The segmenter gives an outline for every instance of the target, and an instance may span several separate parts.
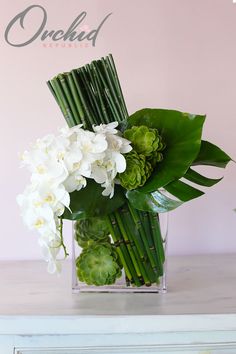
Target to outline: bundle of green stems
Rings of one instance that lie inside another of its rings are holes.
[[[60,74],[47,83],[62,112],[69,127],[82,124],[84,129],[92,130],[93,125],[105,124],[116,121],[120,123],[127,120],[128,113],[114,62],[111,55],[66,73]],[[139,287],[143,285],[149,286],[159,282],[159,277],[163,276],[163,266],[165,257],[159,219],[157,214],[137,210],[133,207],[127,201],[125,205],[107,216],[107,220],[112,238],[120,257],[126,275],[127,283]]]

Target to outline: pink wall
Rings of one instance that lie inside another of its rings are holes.
[[[32,3],[28,0],[13,1],[1,0],[0,25],[0,65],[1,75],[0,94],[1,106],[0,153],[1,169],[0,182],[1,208],[0,259],[27,259],[40,257],[40,252],[37,246],[37,236],[23,226],[15,200],[16,195],[24,189],[29,177],[26,171],[19,170],[18,153],[26,149],[29,143],[49,132],[53,132],[65,122],[45,84],[46,79],[61,71],[65,71],[111,52],[115,58],[128,107],[131,112],[143,107],[158,107],[173,108],[196,113],[206,113],[208,117],[205,127],[204,137],[218,144],[236,159],[236,5],[230,0],[97,0],[55,0],[34,2],[46,7],[48,14],[48,28],[66,28],[82,10],[89,11],[85,23],[91,27],[99,23],[109,12],[113,13],[102,29],[95,48],[43,48],[41,42],[37,41],[28,47],[16,48],[10,46],[3,40],[3,34],[10,19]],[[182,207],[171,213],[169,240],[169,249],[171,254],[236,252],[236,214],[232,210],[236,205],[236,166],[232,163],[227,170],[223,182],[209,190],[207,195]],[[35,27],[34,21],[28,21],[27,26]],[[221,177],[221,171],[214,174]]]

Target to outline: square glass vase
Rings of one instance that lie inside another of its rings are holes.
[[[168,213],[156,214],[137,210],[129,205],[126,205],[105,217],[95,217],[86,219],[78,220],[73,223],[72,258],[72,289],[73,293],[80,293],[100,292],[111,293],[115,292],[134,293],[166,293],[166,259],[168,224]]]

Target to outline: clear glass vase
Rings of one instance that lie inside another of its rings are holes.
[[[166,292],[166,257],[168,225],[168,213],[157,214],[139,211],[127,204],[110,215],[101,219],[93,218],[75,221],[73,225],[72,282],[72,288],[74,293],[83,292],[128,292],[153,293]],[[109,237],[105,231],[107,226],[109,230]]]

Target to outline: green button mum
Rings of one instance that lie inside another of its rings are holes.
[[[158,130],[154,128],[149,128],[146,126],[142,125],[140,126],[133,126],[132,128],[125,130],[124,135],[125,138],[131,141],[132,145],[134,149],[137,153],[142,154],[146,156],[150,156],[156,151],[160,151],[164,149],[164,144],[160,135],[159,134]]]
[[[114,246],[108,243],[99,244],[94,244],[84,249],[76,261],[77,273],[79,280],[88,284],[89,285],[93,285],[100,286],[114,284],[117,278],[121,277],[121,268],[117,252]]]
[[[131,151],[131,152],[125,155],[126,161],[126,170],[118,176],[121,184],[125,189],[130,190],[135,189],[140,186],[143,186],[148,178],[149,178],[152,172],[152,167],[151,163],[147,161],[144,155],[140,155],[134,150]]]

